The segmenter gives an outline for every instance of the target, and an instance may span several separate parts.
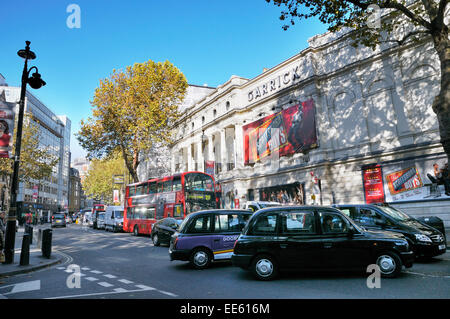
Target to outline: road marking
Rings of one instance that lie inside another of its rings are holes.
[[[98,284],[102,286],[107,288],[110,287],[115,286],[106,282],[99,282]]]
[[[88,267],[85,267],[81,268],[81,270],[84,270],[87,271],[91,269]]]
[[[88,277],[84,279],[86,279],[87,280],[92,281],[96,281],[99,279],[92,277]]]
[[[150,287],[143,285],[134,285],[137,287],[144,290],[156,290],[156,288]]]
[[[160,293],[168,295],[173,297],[177,297],[177,295],[172,293],[160,290],[157,291],[160,292]]]
[[[115,289],[114,290],[114,291],[119,293],[128,292],[126,289],[122,288],[117,288]]]
[[[137,290],[127,290],[121,291],[123,290],[117,291],[105,292],[101,293],[83,294],[77,295],[63,296],[44,298],[45,299],[61,299],[70,298],[85,297],[103,295],[108,295],[124,293],[134,293],[147,291],[153,289],[139,289]]]
[[[115,276],[110,274],[106,274],[106,275],[103,276],[108,278],[111,279],[118,278]]]
[[[1,287],[3,290],[3,288],[12,287],[13,285],[13,289],[10,292],[2,294],[5,295],[13,294],[17,293],[31,291],[36,290],[40,290],[40,280],[34,280],[36,281],[32,281],[15,284]]]
[[[134,281],[130,281],[125,279],[121,279],[117,281],[127,284],[132,284],[133,282]]]
[[[103,272],[97,270],[93,270],[92,272],[91,270],[91,273],[98,274],[102,274]]]
[[[422,276],[426,277],[439,278],[450,278],[450,276],[446,275],[435,275],[420,273],[408,271],[405,271],[406,273],[414,275]]]

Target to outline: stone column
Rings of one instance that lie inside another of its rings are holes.
[[[235,156],[235,164],[237,169],[240,169],[244,167],[244,141],[242,124],[237,124],[234,131],[235,133],[235,150],[234,148]]]
[[[198,170],[204,172],[204,165],[203,148],[202,138],[200,135],[200,138],[198,142],[197,143],[197,162]]]
[[[190,143],[187,147],[187,164],[186,171],[191,171],[193,169],[192,152],[192,146]]]
[[[226,131],[227,130],[223,129],[221,130],[220,131],[220,158],[222,165],[222,172],[226,171],[227,169],[227,154],[226,135]]]

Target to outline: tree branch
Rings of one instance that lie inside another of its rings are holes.
[[[413,21],[421,25],[431,31],[432,29],[432,24],[419,16],[418,16],[408,9],[407,7],[400,3],[396,2],[391,2],[391,0],[385,0],[387,1],[383,4],[379,4],[380,8],[391,9],[395,9],[402,12],[404,14]],[[448,0],[443,0],[446,1]]]

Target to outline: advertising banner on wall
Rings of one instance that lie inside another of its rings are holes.
[[[314,101],[312,99],[290,107],[279,112],[265,117],[259,120],[243,126],[244,146],[244,159],[245,165],[252,164],[268,157],[277,152],[280,157],[308,150],[317,147],[317,142]]]
[[[450,198],[445,192],[445,186],[441,183],[433,184],[427,176],[432,168],[432,164],[436,161],[419,161],[415,162],[370,166],[372,167],[363,168],[363,178],[365,197],[367,203],[386,202],[391,203],[395,202],[410,201],[435,200]]]
[[[215,161],[205,161],[205,173],[210,175],[213,176],[214,176],[215,170]]]
[[[363,176],[363,181],[365,200],[367,204],[376,203],[383,203],[385,200],[383,180],[382,170],[380,165],[374,165],[367,167],[363,168],[362,172]]]
[[[431,199],[435,196],[431,192],[430,185],[424,186],[421,175],[422,175],[415,165],[406,168],[394,170],[394,171],[387,170],[385,174],[386,201],[391,202],[415,200]]]
[[[119,192],[119,190],[113,190],[113,202],[116,203],[120,203]]]
[[[13,151],[12,150],[13,140],[12,135],[13,137],[14,126],[15,108],[16,104],[7,102],[6,99],[5,91],[0,93],[0,158],[9,158],[10,156],[9,152]]]

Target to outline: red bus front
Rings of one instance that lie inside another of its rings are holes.
[[[212,176],[199,172],[187,172],[171,176],[128,185],[126,189],[124,220],[124,231],[128,232],[132,232],[137,235],[142,234],[150,235],[152,225],[158,220],[169,217],[184,219],[186,215],[192,212],[204,209],[217,208],[214,180]]]

